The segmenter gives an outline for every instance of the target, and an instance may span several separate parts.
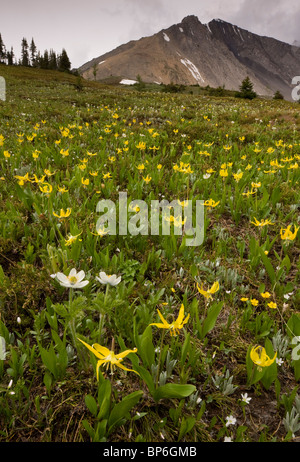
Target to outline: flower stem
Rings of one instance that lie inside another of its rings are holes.
[[[162,354],[163,343],[165,332],[163,328],[161,335],[161,341],[159,354],[158,363],[156,379],[156,388],[158,388],[159,377],[160,369],[161,356]]]
[[[85,362],[84,357],[82,354],[82,350],[81,350],[77,340],[76,332],[76,328],[75,317],[72,316],[71,311],[71,307],[73,299],[73,290],[74,289],[70,288],[69,295],[69,313],[70,317],[69,326],[71,334],[72,340],[73,345],[78,354],[78,358],[83,367],[85,368]]]

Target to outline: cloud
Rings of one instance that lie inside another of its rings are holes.
[[[300,6],[298,0],[275,0],[264,0],[263,2],[260,0],[244,0],[240,6],[232,16],[233,21],[238,25],[260,35],[267,35],[289,43],[293,42],[296,39],[300,38],[299,24],[300,16]]]
[[[300,40],[300,7],[299,0],[158,0],[84,0],[53,0],[48,4],[39,0],[28,0],[24,3],[17,0],[11,0],[1,5],[0,30],[5,44],[9,50],[12,45],[16,54],[20,58],[21,39],[25,36],[29,41],[33,37],[38,48],[42,53],[46,49],[52,48],[58,53],[65,48],[74,67],[79,66],[93,58],[101,55],[131,40],[137,40],[144,36],[150,35],[181,21],[186,15],[196,15],[203,24],[217,17],[230,22],[257,34],[270,36],[291,43],[295,40]]]

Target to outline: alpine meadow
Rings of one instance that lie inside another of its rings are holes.
[[[0,103],[0,442],[117,442],[143,443],[283,442],[300,441],[300,315],[299,204],[300,122],[298,102],[277,98],[257,96],[249,98],[229,90],[189,85],[146,83],[139,77],[134,85],[101,82],[58,70],[1,64],[0,74],[5,80],[5,97]],[[151,203],[165,204],[165,215],[159,215],[159,232],[151,232]],[[100,201],[114,205],[115,232],[111,232],[109,210],[101,222]],[[193,246],[188,243],[199,224],[203,236]],[[188,228],[185,214],[188,203],[192,206],[192,222]],[[127,232],[120,233],[119,215],[126,210],[124,225]],[[201,219],[195,216],[197,200]],[[160,232],[167,223],[169,232]],[[127,201],[120,203],[121,192]]]

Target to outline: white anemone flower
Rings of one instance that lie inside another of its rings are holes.
[[[56,275],[55,275],[59,282],[61,286],[74,289],[82,288],[86,286],[89,282],[88,280],[83,280],[85,276],[85,272],[82,270],[78,272],[77,272],[75,268],[72,268],[68,276],[60,272],[56,273]]]
[[[101,271],[100,270],[99,277],[96,276],[96,278],[101,284],[105,285],[109,284],[107,285],[115,286],[119,284],[121,280],[121,276],[117,277],[118,276],[114,274],[112,275],[107,275],[105,272]]]

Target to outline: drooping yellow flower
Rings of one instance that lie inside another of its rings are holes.
[[[102,237],[103,236],[107,234],[109,232],[104,229],[106,228],[101,228],[99,227],[95,230],[97,231],[96,233],[92,233],[93,235]]]
[[[272,225],[275,223],[272,223],[270,219],[263,219],[260,221],[257,220],[255,216],[254,218],[254,222],[252,221],[250,222],[256,226],[261,227],[268,225]]]
[[[89,179],[87,178],[88,179],[81,178],[81,182],[84,187],[89,185]]]
[[[261,182],[256,183],[254,182],[251,183],[252,188],[257,188],[261,187]]]
[[[136,168],[139,170],[144,170],[145,168],[144,164],[139,164]]]
[[[137,148],[141,150],[145,150],[146,148],[146,144],[147,143],[143,142],[140,141],[136,147]]]
[[[62,187],[58,186],[57,187],[57,188],[60,193],[64,193],[68,192],[68,188],[67,190],[65,186]]]
[[[199,283],[197,281],[197,288],[200,294],[202,294],[206,299],[210,299],[212,298],[212,294],[216,293],[219,289],[219,282],[217,281],[215,282],[214,282],[210,289],[206,290],[203,289],[203,285],[200,289]]]
[[[248,190],[246,193],[242,193],[243,197],[244,196],[250,197],[248,196],[253,195],[256,193],[256,190],[251,189],[251,191]]]
[[[68,246],[69,246],[75,242],[76,242],[77,238],[82,234],[80,233],[76,235],[71,235],[70,233],[67,239],[65,239],[65,245]]]
[[[284,240],[288,240],[292,241],[296,238],[299,227],[295,226],[294,227],[294,232],[291,231],[291,225],[289,225],[286,229],[282,228],[280,230],[281,239]]]
[[[277,356],[277,352],[275,352],[275,356],[271,359],[267,354],[265,348],[259,345],[257,346],[252,348],[250,352],[250,357],[254,364],[258,365],[260,367],[267,367],[271,365],[275,360]]]
[[[219,174],[221,175],[219,176],[226,177],[228,176],[228,170],[226,169],[220,169]]]
[[[297,162],[293,164],[289,164],[291,165],[288,167],[288,170],[294,169],[298,169],[299,167],[298,163]]]
[[[27,171],[26,175],[22,176],[20,175],[16,175],[15,178],[18,179],[18,184],[22,186],[23,185],[27,182],[30,182],[31,181],[29,177],[29,173]]]
[[[115,366],[121,369],[128,371],[134,372],[138,374],[136,371],[127,368],[121,363],[126,356],[131,353],[137,353],[137,347],[132,350],[126,350],[121,353],[116,354],[111,350],[96,343],[91,346],[79,338],[78,340],[82,343],[99,359],[97,363],[96,369],[97,381],[99,378],[99,370],[100,366],[104,364],[108,367],[110,366],[111,371],[113,374]]]
[[[61,148],[60,153],[63,157],[69,156],[69,150],[68,149],[66,150],[62,149]]]
[[[68,208],[65,212],[64,209],[60,209],[60,213],[59,215],[54,212],[53,211],[53,215],[61,219],[69,217],[71,213],[71,208]]]
[[[36,159],[39,157],[40,151],[36,150],[32,153],[32,157]]]
[[[40,190],[45,194],[49,194],[51,193],[53,189],[52,185],[48,183],[45,183],[41,186],[39,186]]]
[[[44,175],[39,179],[35,173],[33,179],[29,180],[33,183],[35,183],[40,184],[38,183],[45,184],[49,184],[43,180],[45,180],[45,176],[47,175]]]
[[[158,314],[162,322],[163,323],[152,323],[149,325],[153,325],[159,328],[165,329],[169,329],[170,331],[170,335],[172,336],[176,336],[183,327],[188,321],[190,316],[190,314],[187,315],[185,319],[184,318],[184,305],[182,304],[180,309],[179,312],[178,318],[172,323],[168,323],[159,310],[157,309]]]
[[[44,173],[48,176],[51,176],[55,174],[55,172],[52,172],[48,169],[44,169]]]
[[[152,177],[151,178],[148,174],[147,177],[143,177],[143,179],[147,184],[151,181]]]
[[[243,176],[243,172],[239,172],[237,173],[233,173],[233,176],[236,182],[239,182]]]
[[[221,202],[219,201],[217,202],[212,199],[209,199],[204,202],[204,206],[207,206],[208,208],[208,210],[213,207],[215,207]]]
[[[109,171],[108,173],[104,174],[103,172],[103,179],[109,179],[113,177],[111,175]]]

